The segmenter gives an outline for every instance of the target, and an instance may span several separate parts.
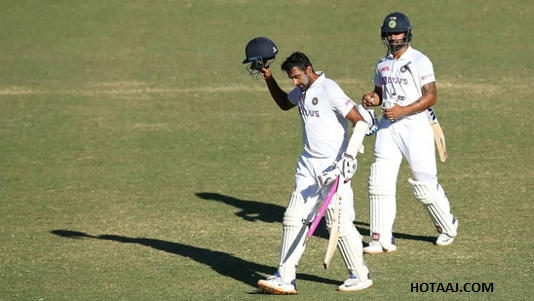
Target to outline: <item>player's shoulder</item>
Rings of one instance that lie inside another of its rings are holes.
[[[324,77],[320,84],[320,88],[323,92],[324,93],[330,97],[336,98],[337,97],[341,95],[345,95],[345,93],[343,89],[340,84],[336,81],[332,79],[326,77]]]
[[[383,57],[381,57],[378,59],[376,64],[379,65],[384,63],[388,61],[388,57],[387,55]]]
[[[325,77],[322,83],[325,87],[335,87],[340,85],[335,81],[335,80]]]
[[[427,62],[431,63],[431,61],[429,57],[425,54],[419,50],[414,48],[410,47],[410,55],[412,60],[416,62],[427,63]]]
[[[328,77],[323,73],[321,73],[321,77],[319,79],[319,85],[326,89],[334,88],[338,88],[340,87],[338,83],[334,80]]]

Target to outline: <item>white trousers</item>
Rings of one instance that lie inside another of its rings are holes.
[[[300,158],[297,164],[295,179],[295,190],[293,193],[289,204],[284,215],[283,232],[278,271],[284,283],[289,283],[295,279],[296,275],[296,268],[301,257],[306,247],[304,243],[306,234],[309,227],[303,220],[311,221],[314,216],[315,210],[320,202],[325,198],[328,193],[329,189],[324,189],[320,191],[317,177],[334,162],[338,158],[328,158],[326,159],[314,158],[304,153]],[[353,192],[350,181],[346,183],[340,182],[338,188],[338,193],[341,194],[340,214],[344,216],[345,234],[348,238],[346,240],[354,244],[353,250],[344,245],[344,250],[348,250],[344,260],[350,273],[358,273],[363,275],[363,259],[361,249],[361,240],[359,234],[356,229],[352,224],[355,218],[355,214],[353,200]],[[335,205],[332,201],[329,206],[330,208]]]
[[[371,240],[379,240],[385,248],[392,243],[393,226],[396,214],[396,185],[399,169],[403,158],[405,158],[410,168],[413,178],[417,181],[427,184],[431,187],[437,187],[438,183],[436,159],[435,155],[434,136],[431,126],[425,112],[392,122],[384,118],[380,122],[374,150],[375,162],[371,168],[369,181],[370,217],[370,224]],[[444,199],[444,208],[449,210],[448,200]]]

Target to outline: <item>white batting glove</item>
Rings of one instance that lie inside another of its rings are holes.
[[[341,173],[341,176],[344,180],[344,182],[348,182],[353,176],[356,173],[357,169],[357,159],[345,153],[344,153],[342,157],[337,163],[337,169],[339,169]]]
[[[364,108],[362,105],[357,105],[357,109],[361,116],[363,117],[365,122],[369,125],[369,127],[366,133],[367,136],[370,136],[374,134],[378,131],[378,121],[375,115],[374,109],[371,108],[369,109]]]
[[[322,186],[327,185],[335,181],[335,180],[341,173],[340,169],[337,166],[337,162],[330,166],[318,176],[318,180],[320,185]]]

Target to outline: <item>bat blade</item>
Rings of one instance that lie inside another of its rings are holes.
[[[339,237],[339,223],[340,217],[339,210],[341,199],[337,193],[332,200],[335,201],[334,208],[333,217],[331,227],[328,244],[323,264],[324,269],[328,269],[330,263],[335,251]]]
[[[441,127],[438,122],[432,124],[432,130],[433,128],[435,142],[441,162],[445,162],[447,158],[447,154],[445,138],[442,130]]]

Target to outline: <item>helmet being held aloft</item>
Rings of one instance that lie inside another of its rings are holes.
[[[274,60],[278,52],[278,49],[274,42],[268,38],[264,37],[256,37],[248,42],[245,49],[245,53],[246,57],[242,63],[247,64],[247,69],[252,75],[259,74],[264,67],[268,67]]]
[[[388,52],[395,53],[401,49],[405,45],[409,43],[412,39],[412,27],[407,16],[402,13],[398,12],[393,12],[386,16],[383,22],[381,29],[381,37],[384,44],[388,49]],[[404,33],[406,34],[403,42],[394,44],[389,41],[387,37],[392,34],[397,34],[400,33]]]

